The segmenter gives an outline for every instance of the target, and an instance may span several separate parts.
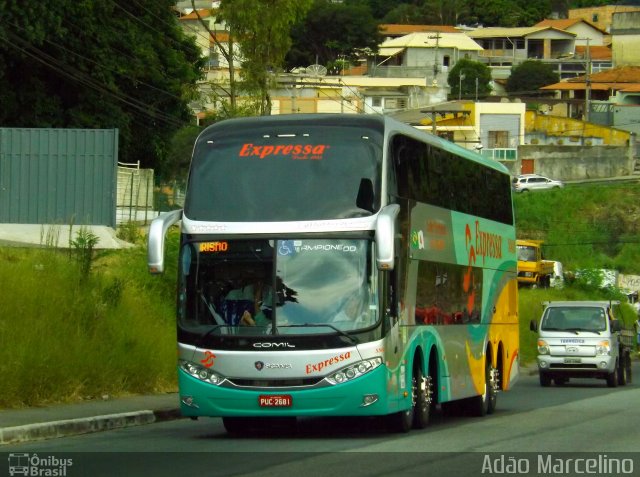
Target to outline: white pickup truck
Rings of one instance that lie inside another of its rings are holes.
[[[530,330],[538,332],[538,352],[537,361],[541,386],[549,386],[552,380],[557,385],[565,384],[571,378],[593,378],[606,379],[608,387],[623,385],[631,381],[631,352],[633,345],[633,332],[622,329],[621,322],[615,318],[620,315],[620,301],[556,301],[544,303],[544,310],[539,324],[532,320],[530,324]]]

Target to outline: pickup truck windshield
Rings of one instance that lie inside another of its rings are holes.
[[[547,331],[585,331],[598,332],[606,330],[607,326],[605,310],[601,307],[548,307],[543,317],[540,329]]]

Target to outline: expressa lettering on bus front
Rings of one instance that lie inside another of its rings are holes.
[[[326,367],[333,365],[348,359],[351,357],[351,352],[346,352],[314,364],[308,364],[305,366],[306,374],[310,374],[314,372],[319,372]]]
[[[310,144],[267,145],[255,145],[251,143],[245,143],[241,148],[239,152],[239,157],[253,157],[261,159],[274,156],[287,157],[296,160],[302,160],[306,159],[315,160],[321,160],[325,152],[331,146],[323,144],[318,144],[314,145]]]

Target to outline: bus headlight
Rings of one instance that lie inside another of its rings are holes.
[[[537,344],[538,354],[542,355],[546,355],[550,354],[550,352],[549,347],[547,342],[543,340],[538,340]]]
[[[383,361],[381,357],[377,357],[358,362],[345,367],[333,373],[325,378],[331,385],[339,384],[356,378],[371,371],[381,365]]]
[[[194,363],[189,361],[179,360],[179,367],[188,374],[193,377],[197,379],[211,384],[218,385],[222,384],[226,378],[216,373],[210,369]]]
[[[596,355],[609,355],[611,354],[611,350],[610,343],[607,339],[603,341],[599,342],[596,347]]]

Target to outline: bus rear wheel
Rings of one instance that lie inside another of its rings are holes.
[[[421,369],[417,367],[414,373],[414,384],[413,388],[414,396],[414,412],[413,427],[417,429],[423,429],[428,425],[433,407],[433,384],[431,376],[424,377]]]
[[[481,395],[471,398],[470,403],[470,410],[473,416],[481,417],[494,412],[497,402],[497,392],[495,382],[494,382],[497,377],[497,370],[492,369],[489,359],[486,359],[485,372],[484,389]]]

